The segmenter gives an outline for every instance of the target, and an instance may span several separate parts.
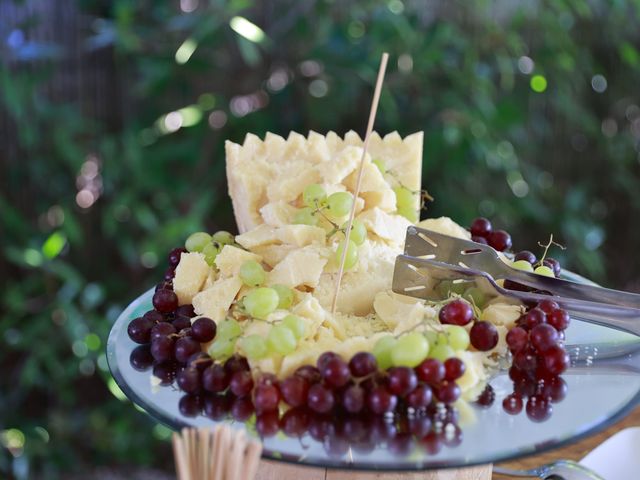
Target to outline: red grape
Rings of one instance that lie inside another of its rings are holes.
[[[190,337],[183,337],[178,339],[175,343],[174,350],[174,356],[177,361],[181,363],[186,363],[191,356],[196,353],[201,351],[200,345],[197,341]]]
[[[303,405],[306,403],[309,387],[309,381],[302,376],[294,375],[281,382],[280,388],[284,401],[289,405],[293,407],[298,407]]]
[[[555,310],[556,310],[560,308],[558,304],[555,301],[551,300],[545,300],[547,299],[540,301],[536,307],[540,309],[548,315],[550,314]]]
[[[342,396],[342,404],[345,409],[346,410],[351,413],[359,413],[362,409],[364,405],[365,397],[365,392],[363,388],[357,385],[352,385],[347,388],[344,392]]]
[[[471,238],[472,241],[478,243],[485,245],[488,245],[488,242],[486,238],[484,237],[477,236],[473,235]]]
[[[174,340],[168,337],[161,337],[154,340],[151,344],[151,353],[155,360],[159,362],[162,362],[170,360],[173,358],[173,354]]]
[[[416,373],[419,379],[420,380],[430,385],[435,385],[441,382],[445,376],[445,369],[443,363],[436,359],[431,358],[427,358],[415,368]]]
[[[151,355],[150,346],[148,345],[141,345],[132,350],[130,357],[130,363],[132,367],[136,370],[141,371],[145,371],[153,365],[153,356]]]
[[[514,356],[513,363],[520,371],[533,373],[536,370],[538,363],[537,357],[535,353],[528,349],[525,349],[520,351]]]
[[[523,323],[527,330],[531,330],[536,326],[547,322],[547,318],[545,313],[541,309],[537,308],[533,308],[524,315],[523,319]]]
[[[335,388],[345,385],[350,380],[350,373],[349,368],[345,362],[341,358],[336,356],[324,362],[322,367],[320,369],[322,376],[328,385]]]
[[[177,384],[180,389],[188,393],[195,393],[199,391],[201,387],[201,382],[200,373],[197,369],[189,367],[182,370],[177,374],[176,381]]]
[[[187,317],[191,318],[195,316],[195,313],[193,305],[189,304],[185,304],[178,307],[175,311],[176,316],[179,315],[187,316]]]
[[[489,322],[485,321],[478,321],[472,326],[470,333],[470,342],[474,348],[480,351],[488,351],[492,349],[497,345],[499,336],[498,337],[498,332],[495,326]]]
[[[556,330],[561,331],[565,330],[570,324],[570,317],[568,313],[564,310],[560,309],[555,309],[557,310],[552,311],[548,318],[548,323],[553,326]]]
[[[269,437],[275,435],[279,430],[279,421],[278,412],[274,410],[269,410],[258,414],[256,418],[256,430],[261,437]]]
[[[367,405],[370,411],[379,415],[384,413],[393,411],[397,404],[397,397],[384,388],[379,386],[370,391],[367,397]]]
[[[553,408],[550,402],[545,398],[540,395],[534,395],[529,398],[526,405],[526,412],[529,419],[535,422],[542,422],[546,420],[551,416]]]
[[[162,322],[152,326],[150,338],[152,342],[157,338],[162,337],[166,337],[176,333],[176,328],[170,323],[166,322]]]
[[[411,368],[405,367],[393,367],[388,370],[388,388],[391,393],[403,397],[416,388],[418,382],[416,374]]]
[[[205,390],[215,393],[224,391],[229,385],[230,375],[221,364],[214,364],[203,371],[202,380],[203,386]]]
[[[377,362],[375,356],[368,352],[359,352],[354,355],[351,359],[349,363],[349,367],[351,374],[355,377],[363,377],[369,375],[377,370]]]
[[[522,250],[524,251],[519,252],[514,256],[514,260],[517,261],[524,260],[531,264],[531,265],[536,264],[537,260],[536,256],[532,252],[527,250]]]
[[[446,404],[450,404],[455,402],[459,398],[461,391],[458,385],[454,382],[444,380],[440,385],[436,387],[435,391],[435,395],[438,400]]]
[[[252,376],[250,372],[245,370],[241,370],[243,371],[238,371],[232,374],[230,381],[229,387],[231,391],[235,396],[240,397],[244,397],[250,394],[253,387],[253,380]]]
[[[284,414],[280,420],[280,427],[285,434],[290,437],[300,437],[305,434],[309,423],[309,414],[308,410],[301,408],[291,408]]]
[[[179,410],[182,415],[189,417],[194,417],[200,414],[202,407],[202,401],[200,397],[192,394],[189,394],[182,396],[179,402]]]
[[[177,247],[179,248],[175,248],[170,252],[168,257],[169,265],[174,268],[179,264],[181,256],[183,252],[186,252],[186,249],[182,247]]]
[[[214,420],[220,420],[225,418],[231,407],[232,397],[228,395],[206,395],[204,398],[204,412],[206,416]]]
[[[254,409],[253,404],[249,396],[235,399],[232,405],[231,410],[232,415],[235,420],[243,422],[249,420],[254,413]]]
[[[459,299],[450,302],[441,308],[439,315],[440,322],[443,324],[450,324],[462,326],[466,325],[473,320],[473,310],[469,303]]]
[[[481,393],[476,400],[476,403],[480,406],[485,408],[489,408],[493,404],[495,400],[495,392],[492,386],[488,384]]]
[[[492,231],[488,236],[488,242],[491,247],[498,251],[505,251],[510,249],[512,245],[512,240],[510,235],[506,231],[502,230]]]
[[[192,331],[192,337],[199,342],[204,343],[209,342],[215,338],[217,328],[215,323],[212,319],[205,317],[201,317],[196,320],[192,323],[191,327]]]
[[[515,415],[521,412],[523,407],[523,401],[521,396],[515,393],[512,393],[504,398],[502,403],[504,411],[509,414]]]
[[[554,327],[548,324],[539,324],[531,330],[530,335],[531,344],[541,353],[543,353],[553,346],[557,344],[558,340],[558,332]]]
[[[154,365],[153,370],[153,376],[160,380],[160,385],[164,386],[169,385],[174,381],[176,374],[177,368],[177,364],[170,362],[162,362]]]
[[[544,260],[543,261],[543,265],[547,266],[553,270],[555,276],[557,277],[560,275],[561,271],[561,266],[559,261],[554,258],[548,257]]]
[[[516,353],[525,348],[528,342],[528,334],[526,330],[521,327],[515,327],[510,329],[506,336],[506,341],[509,348],[512,353]]]
[[[203,371],[207,368],[212,365],[213,361],[211,357],[205,352],[199,352],[195,353],[188,358],[187,364],[188,366],[196,368],[201,371]]]
[[[322,377],[319,370],[315,367],[311,365],[303,365],[297,369],[294,373],[295,376],[301,377],[307,380],[311,384],[321,381]]]
[[[568,353],[561,347],[556,344],[543,353],[543,364],[546,371],[553,375],[559,375],[567,369],[570,363],[570,359]]]
[[[254,405],[257,413],[276,411],[280,400],[280,393],[276,385],[265,383],[259,383],[254,390]]]
[[[483,217],[479,217],[474,219],[471,225],[470,229],[472,236],[484,237],[486,238],[492,231],[492,226],[491,222],[487,219]]]
[[[318,413],[327,413],[334,407],[335,399],[333,392],[326,387],[320,384],[314,384],[309,389],[307,397],[307,403],[310,409]]]
[[[243,357],[238,355],[234,355],[227,359],[224,365],[225,370],[230,374],[232,374],[238,371],[246,371],[251,370],[247,360]]]
[[[451,381],[456,380],[464,375],[466,368],[464,362],[460,359],[456,357],[451,357],[444,362],[445,372],[445,379]]]
[[[191,321],[189,317],[183,315],[179,315],[174,318],[175,319],[171,322],[177,331],[181,331],[191,327]]]
[[[166,281],[172,281],[175,276],[175,269],[171,267],[169,267],[165,272],[163,276],[163,279]]]
[[[155,323],[163,322],[165,321],[165,317],[159,312],[155,310],[149,310],[142,316],[146,318],[147,318]]]
[[[427,407],[431,403],[433,394],[431,388],[427,385],[418,385],[414,390],[407,395],[406,400],[408,406],[418,409]]]
[[[155,309],[162,313],[166,313],[173,312],[178,306],[178,299],[176,294],[172,290],[161,289],[154,293],[152,301],[153,305]]]
[[[339,357],[336,353],[332,352],[325,352],[319,356],[316,363],[317,367],[320,371],[322,371],[325,364],[330,360],[335,358],[339,358]]]
[[[568,388],[566,383],[561,377],[555,376],[546,380],[543,389],[543,394],[545,397],[550,399],[552,403],[557,403],[561,401],[565,398]]]
[[[133,320],[129,323],[127,331],[130,338],[135,342],[141,344],[145,344],[150,342],[150,338],[152,329],[155,325],[153,321],[146,317],[138,317]]]
[[[421,439],[420,443],[424,448],[428,454],[433,455],[437,454],[441,450],[443,446],[443,438],[442,434],[432,431],[423,438]]]
[[[418,438],[422,438],[428,434],[431,431],[432,423],[431,419],[427,416],[418,416],[409,418],[409,431]]]

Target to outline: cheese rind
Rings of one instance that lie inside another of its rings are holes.
[[[176,268],[173,283],[173,288],[178,298],[179,305],[183,305],[191,303],[194,296],[200,291],[208,276],[211,269],[205,260],[204,255],[200,253],[194,252],[192,253],[182,253],[179,264]]]

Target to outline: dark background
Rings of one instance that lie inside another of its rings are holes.
[[[442,1],[279,1],[0,0],[0,309],[0,477],[68,478],[71,470],[82,477],[98,467],[172,469],[167,430],[134,409],[112,382],[103,352],[110,325],[126,304],[160,278],[168,249],[181,244],[192,230],[234,229],[224,176],[223,140],[241,141],[246,133],[364,130],[380,54],[388,50],[391,58],[376,125],[377,131],[425,132],[423,184],[436,199],[425,215],[448,215],[464,225],[481,213],[512,233],[517,248],[535,249],[552,234],[567,250],[552,252],[566,267],[612,287],[639,291],[640,145],[640,0]]]

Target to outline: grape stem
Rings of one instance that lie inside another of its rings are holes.
[[[549,241],[545,244],[541,243],[543,242],[538,242],[539,246],[544,248],[544,252],[541,258],[536,264],[536,266],[543,266],[543,263],[547,255],[548,251],[552,244],[558,247],[562,250],[566,250],[566,247],[565,247],[559,243],[555,242],[553,239],[553,234],[550,234],[550,236]]]

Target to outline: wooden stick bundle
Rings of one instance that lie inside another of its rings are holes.
[[[207,429],[184,428],[181,432],[173,434],[173,448],[178,480],[252,480],[256,474],[262,450],[261,444],[257,441],[248,439],[244,431],[237,431],[226,425],[218,425],[213,428]]]

